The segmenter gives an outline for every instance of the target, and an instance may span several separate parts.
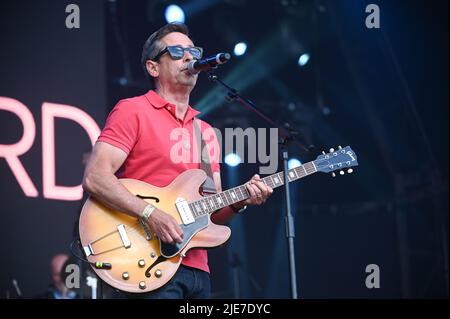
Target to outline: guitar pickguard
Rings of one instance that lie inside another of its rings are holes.
[[[160,240],[161,255],[167,258],[170,258],[178,254],[183,249],[196,233],[208,226],[209,218],[208,214],[200,217],[197,217],[195,222],[187,225],[182,224],[180,226],[183,232],[183,243],[169,244],[165,243]]]

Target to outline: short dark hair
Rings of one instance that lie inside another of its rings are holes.
[[[148,72],[146,66],[146,61],[149,60],[154,59],[158,53],[164,49],[164,46],[161,39],[168,34],[174,32],[179,32],[189,36],[188,27],[182,23],[174,22],[165,25],[150,35],[144,44],[141,59],[141,64],[146,75],[150,80],[154,87],[154,79]]]

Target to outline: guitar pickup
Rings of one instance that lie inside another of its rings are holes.
[[[187,225],[195,222],[195,219],[189,207],[189,205],[187,201],[182,198],[177,198],[176,203],[176,207],[183,223],[185,225]]]

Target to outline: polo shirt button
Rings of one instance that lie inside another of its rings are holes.
[[[169,105],[167,108],[170,112],[171,108]]]

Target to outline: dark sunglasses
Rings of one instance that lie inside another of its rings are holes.
[[[173,60],[177,60],[183,58],[184,54],[184,50],[190,53],[194,59],[201,59],[203,53],[203,49],[199,47],[188,47],[184,48],[180,45],[176,45],[174,46],[169,46],[164,49],[155,56],[156,57],[151,60],[155,61],[159,61],[158,60],[161,56],[167,52],[171,55],[170,56]]]

